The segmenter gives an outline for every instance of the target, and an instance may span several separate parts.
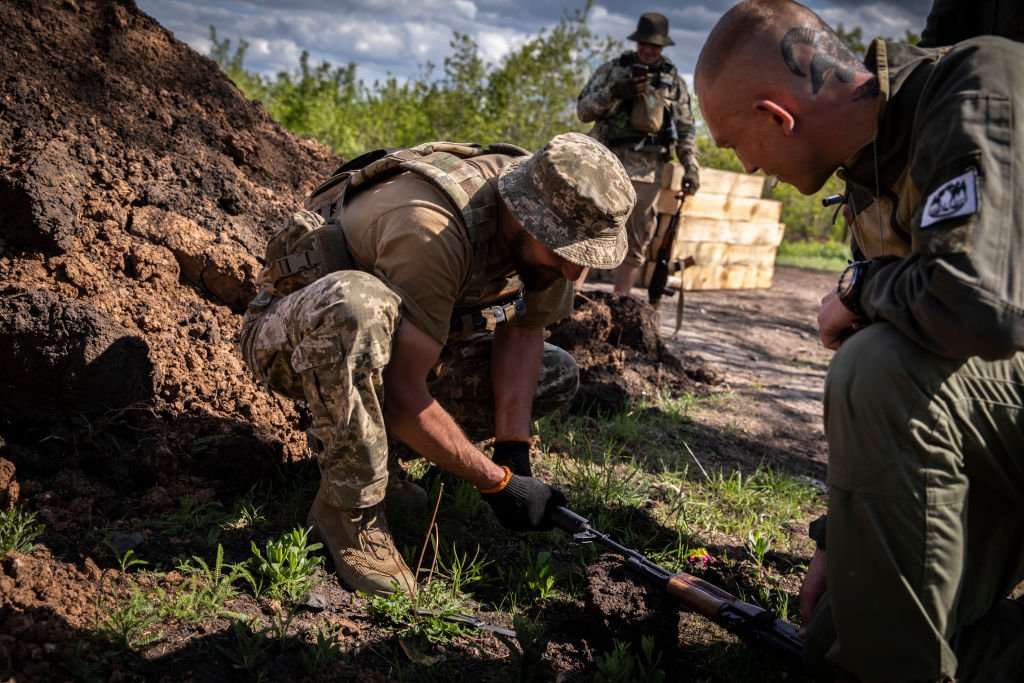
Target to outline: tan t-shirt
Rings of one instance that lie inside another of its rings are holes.
[[[455,209],[445,195],[428,181],[413,173],[404,173],[360,192],[345,205],[343,223],[348,249],[358,267],[377,276],[402,299],[404,317],[443,345],[447,339],[454,307],[485,305],[519,289],[521,282],[512,264],[507,244],[498,231],[489,241],[488,264],[481,295],[474,300],[466,299],[466,288],[473,269],[474,247],[455,214]],[[541,328],[569,315],[572,309],[572,287],[568,280],[560,280],[545,291],[525,293],[527,312],[509,324],[533,329]],[[491,183],[511,157],[491,154],[469,159]]]

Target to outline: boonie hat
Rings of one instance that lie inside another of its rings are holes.
[[[649,12],[641,15],[635,32],[626,39],[662,46],[670,46],[675,44],[668,34],[669,30],[669,23],[667,17],[659,13]]]
[[[560,256],[575,264],[596,268],[614,268],[622,262],[627,248],[624,227],[636,201],[634,188],[620,160],[603,145],[587,135],[574,132],[555,136],[539,152],[527,157],[517,157],[504,166],[498,177],[498,190],[510,212],[529,234]]]

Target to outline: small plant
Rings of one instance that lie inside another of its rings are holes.
[[[467,482],[459,480],[454,486],[451,503],[452,507],[452,514],[461,519],[471,519],[477,516],[482,508],[484,502],[476,488]]]
[[[770,534],[759,531],[749,531],[745,546],[748,553],[759,567],[763,567],[764,560],[765,556],[772,546],[773,538]]]
[[[244,620],[236,620],[231,623],[231,633],[234,638],[234,648],[217,644],[216,648],[225,655],[235,668],[244,670],[254,676],[253,680],[260,681],[265,678],[264,664],[271,642],[264,631],[253,631],[248,621]]]
[[[286,598],[292,602],[312,588],[312,575],[317,565],[321,563],[322,557],[310,555],[315,551],[323,547],[321,543],[308,544],[308,536],[310,529],[301,530],[296,528],[278,540],[271,540],[267,542],[264,556],[254,542],[251,542],[251,550],[254,557],[250,558],[251,574],[250,580],[256,595],[265,595],[272,598]]]
[[[137,586],[133,586],[131,591],[127,596],[121,595],[113,600],[113,604],[104,610],[98,612],[106,616],[96,627],[100,635],[122,651],[130,650],[140,647],[144,647],[160,640],[163,636],[163,631],[154,627],[160,620],[160,609],[146,598]]]
[[[461,596],[464,592],[466,586],[481,581],[483,577],[483,569],[491,562],[478,559],[480,555],[480,549],[478,545],[472,558],[469,558],[468,552],[460,553],[453,543],[450,551],[447,555],[448,559],[440,556],[439,561],[441,568],[446,574],[451,583],[451,591],[453,595]]]
[[[221,615],[225,604],[235,594],[234,583],[241,579],[252,582],[252,576],[243,564],[227,565],[223,564],[223,547],[218,544],[214,563],[211,568],[202,558],[195,556],[177,567],[188,578],[176,592],[174,603],[167,608],[168,613],[177,618],[195,622]]]
[[[340,656],[342,651],[337,639],[337,632],[323,626],[313,630],[311,646],[301,652],[301,662],[304,672],[309,675],[313,675],[320,671],[326,664]]]
[[[35,523],[36,517],[35,512],[25,512],[16,508],[0,512],[0,558],[6,557],[10,552],[18,552],[24,554],[31,553],[35,548],[34,542],[41,534],[45,525]]]
[[[123,554],[119,553],[118,549],[108,536],[103,542],[112,553],[120,568],[122,573],[128,573],[128,570],[136,566],[143,566],[149,563],[137,557],[135,557],[134,549],[127,549]]]
[[[456,622],[449,621],[447,617],[460,613],[464,606],[461,600],[452,594],[450,588],[441,581],[434,580],[424,585],[417,591],[415,600],[402,590],[386,596],[370,596],[369,613],[381,615],[400,627],[397,632],[398,637],[414,652],[424,652],[434,646],[448,643],[463,634],[463,627]]]
[[[554,592],[556,581],[551,568],[551,553],[547,551],[540,551],[534,559],[527,558],[526,566],[522,580],[521,587],[532,600],[537,603],[542,603],[549,599]]]
[[[644,635],[641,640],[641,654],[639,658],[633,653],[630,646],[626,643],[616,640],[612,650],[599,656],[594,662],[598,670],[595,681],[599,683],[626,683],[636,681],[651,683],[663,683],[665,679],[665,672],[659,669],[660,655],[654,652],[654,638]]]
[[[514,614],[513,619],[513,627],[516,637],[516,641],[520,649],[519,653],[512,652],[518,664],[518,671],[515,679],[517,683],[526,683],[543,679],[543,658],[546,648],[546,642],[543,638],[545,632],[543,625],[538,622],[533,621],[523,614]]]

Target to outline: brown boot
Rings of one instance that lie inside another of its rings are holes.
[[[309,512],[307,522],[320,536],[333,559],[336,571],[345,584],[351,588],[368,594],[382,596],[402,590],[411,595],[415,594],[416,580],[395,546],[385,518],[382,502],[370,508],[348,509],[330,506],[320,488]]]

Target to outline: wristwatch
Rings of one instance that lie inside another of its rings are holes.
[[[862,260],[850,263],[840,276],[837,285],[838,298],[843,305],[859,318],[866,319],[866,315],[860,304],[860,296],[864,281],[864,276],[871,261]]]

